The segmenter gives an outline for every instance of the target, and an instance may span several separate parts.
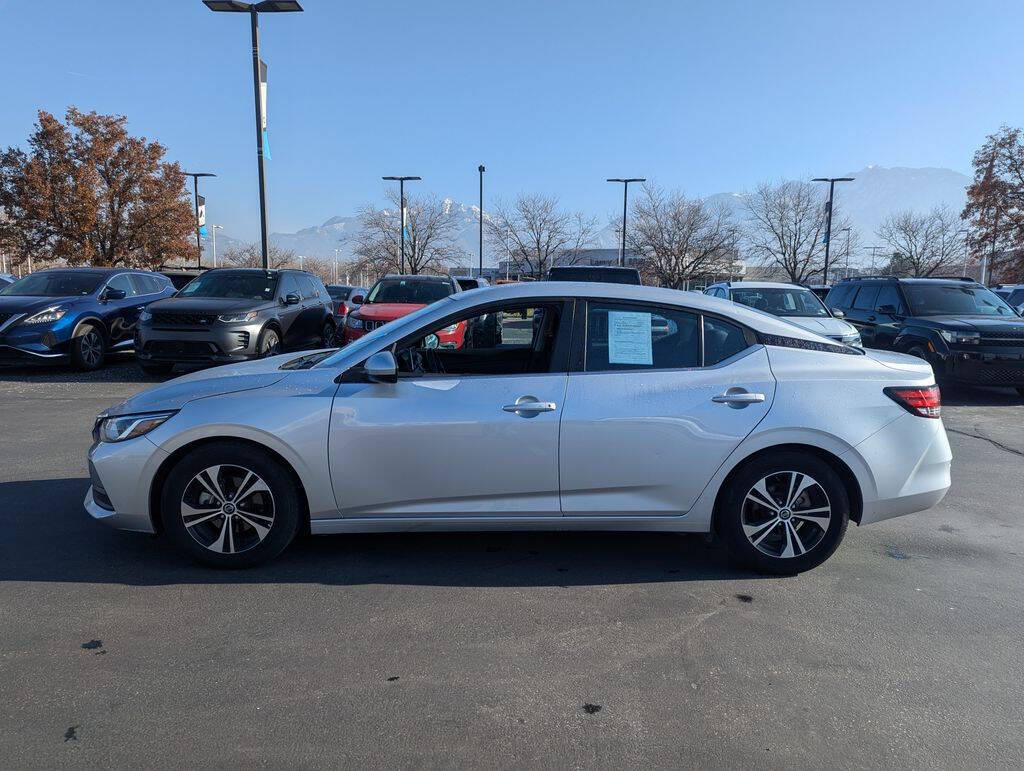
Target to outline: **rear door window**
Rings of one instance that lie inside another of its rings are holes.
[[[844,284],[836,287],[831,290],[827,296],[826,301],[826,305],[830,308],[844,308],[849,307],[848,303],[855,288],[854,284]]]
[[[699,318],[697,314],[685,311],[640,304],[622,304],[593,301],[587,304],[585,357],[584,370],[590,372],[659,369],[690,368],[700,366]]]
[[[888,285],[880,287],[876,300],[875,305],[876,312],[891,314],[905,314],[899,290],[896,286]],[[884,310],[884,306],[890,306]]]
[[[853,304],[853,308],[859,310],[873,310],[875,306],[875,302],[879,292],[878,284],[860,287]]]

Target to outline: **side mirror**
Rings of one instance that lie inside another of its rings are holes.
[[[351,304],[363,304],[364,300],[364,296],[361,294],[355,294],[350,299]]]
[[[350,368],[337,377],[335,382],[342,383],[397,383],[397,363],[393,354],[388,349],[371,355],[362,366]]]
[[[843,311],[836,309],[832,309],[831,312],[832,316],[837,319],[845,319],[845,314]]]
[[[291,292],[293,293],[288,293],[284,299],[284,305],[294,305],[300,303],[301,299],[298,293]]]
[[[104,290],[102,299],[105,301],[116,300],[120,300],[126,298],[126,291],[109,287]]]

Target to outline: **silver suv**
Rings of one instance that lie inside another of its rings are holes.
[[[136,359],[146,374],[168,374],[176,363],[223,363],[274,355],[283,351],[336,346],[337,334],[332,301],[321,280],[310,273],[295,270],[216,269],[200,274],[173,297],[150,304],[140,316],[135,339]]]

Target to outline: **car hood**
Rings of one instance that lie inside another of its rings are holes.
[[[274,306],[274,301],[224,298],[178,297],[172,297],[153,302],[147,306],[150,311],[165,311],[170,312],[224,314],[253,310],[260,310]]]
[[[34,313],[56,305],[70,306],[92,298],[88,296],[74,295],[76,296],[52,297],[26,296],[0,296],[0,313],[8,314],[23,313]]]
[[[358,307],[358,316],[364,319],[375,321],[391,321],[409,314],[426,306],[421,303],[366,303]]]
[[[187,403],[197,399],[268,387],[278,382],[288,375],[289,371],[280,369],[281,365],[296,358],[296,354],[289,353],[264,359],[216,367],[187,374],[142,392],[104,411],[104,415],[120,415],[154,411],[177,410]]]
[[[852,334],[856,330],[851,324],[843,320],[832,317],[794,317],[786,316],[780,318],[802,328],[824,336]]]
[[[908,319],[907,324],[915,322],[927,326],[938,327],[944,329],[966,331],[993,332],[1020,331],[1024,330],[1024,319],[1018,317],[966,316],[924,316]]]

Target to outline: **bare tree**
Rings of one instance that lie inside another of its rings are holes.
[[[825,252],[824,236],[826,231],[826,198],[817,187],[807,182],[790,181],[777,184],[763,183],[745,199],[748,218],[746,237],[749,251],[755,264],[765,268],[773,268],[794,283],[807,283],[814,277],[823,275]],[[849,225],[848,220],[838,215],[836,206],[833,211],[832,228],[833,235]]]
[[[730,212],[725,206],[712,206],[698,199],[688,199],[679,191],[668,192],[653,183],[645,183],[642,195],[635,199],[632,209],[632,223],[628,229],[627,240],[632,249],[642,258],[642,270],[662,286],[679,289],[690,279],[730,272],[736,256],[736,246],[739,232]]]
[[[262,253],[258,244],[249,243],[244,245],[230,248],[223,256],[223,265],[235,267],[262,267]],[[278,269],[297,265],[297,258],[294,252],[270,245],[268,251],[268,261],[270,269]]]
[[[445,272],[448,267],[464,258],[466,253],[458,242],[458,232],[461,224],[460,213],[450,200],[433,197],[406,197],[405,269],[407,273]],[[390,210],[380,210],[367,205],[360,212],[360,229],[357,236],[354,251],[359,269],[376,276],[401,270],[401,246],[400,235],[401,219],[399,197],[397,193],[389,191],[388,196],[395,208]]]
[[[959,217],[944,205],[924,214],[908,210],[894,214],[883,220],[876,235],[892,248],[891,273],[914,276],[928,276],[936,274],[962,272],[964,245]]]
[[[484,220],[489,240],[496,250],[504,251],[507,240],[512,263],[518,266],[519,271],[541,279],[554,264],[573,264],[577,262],[584,247],[593,240],[596,230],[596,218],[587,218],[584,214],[567,212],[559,209],[557,196],[549,196],[520,194],[513,205],[509,206],[499,200],[495,201],[490,216]]]

